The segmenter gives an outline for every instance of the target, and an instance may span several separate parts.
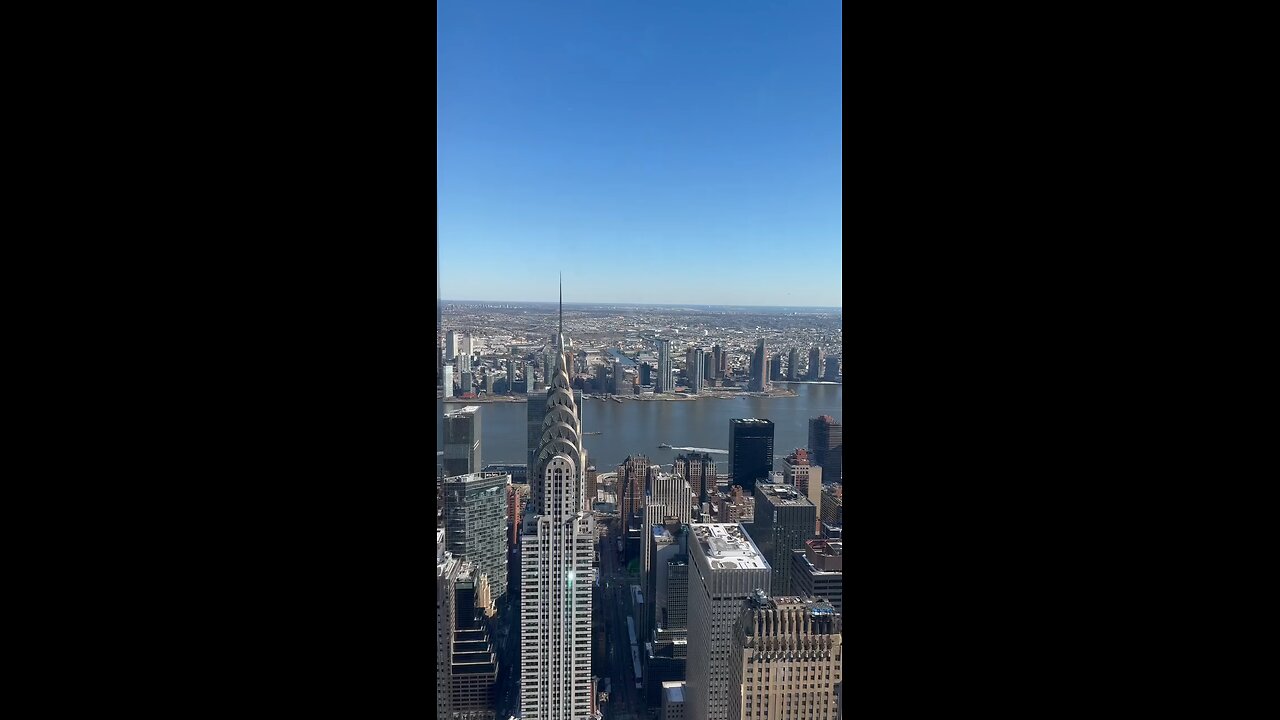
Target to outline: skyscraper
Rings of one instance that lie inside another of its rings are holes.
[[[689,391],[696,394],[701,392],[704,380],[703,374],[704,366],[704,351],[700,348],[695,348],[690,351],[693,360],[687,365],[691,369]]]
[[[795,381],[799,378],[797,373],[799,356],[798,355],[798,348],[792,347],[789,352],[786,374],[787,381]]]
[[[714,370],[714,376],[718,379],[723,379],[724,375],[725,363],[726,358],[723,349],[717,344],[713,346],[712,351]]]
[[[458,332],[452,330],[447,333],[446,339],[445,352],[446,361],[452,362],[459,354]]]
[[[780,353],[775,353],[770,356],[770,362],[769,377],[770,381],[782,381],[782,357]]]
[[[747,598],[753,596],[756,590],[768,586],[771,572],[768,564],[756,546],[737,524],[693,524],[688,544],[690,557],[687,679],[688,717],[703,720],[725,720],[729,718],[730,675],[729,664],[732,648],[733,629]]]
[[[707,501],[709,492],[715,491],[716,476],[715,463],[709,454],[703,453],[678,454],[673,464],[673,471],[687,479],[692,490],[697,494],[699,503]]]
[[[447,547],[454,555],[465,559],[488,577],[493,600],[497,602],[505,597],[507,589],[507,563],[508,549],[505,520],[507,509],[506,489],[510,479],[510,474],[494,472],[476,472],[444,478],[444,510]]]
[[[670,340],[658,338],[656,342],[659,357],[658,362],[658,374],[655,386],[655,393],[669,393],[674,392],[675,386],[671,357]]]
[[[645,634],[641,644],[646,644],[644,678],[646,689],[646,698],[650,704],[656,704],[658,689],[665,682],[684,678],[687,655],[688,582],[687,527],[673,522],[651,528],[649,540],[652,545],[650,552],[652,571],[646,575],[646,627],[650,629]]]
[[[665,510],[664,517],[676,518],[681,524],[690,524],[693,504],[693,496],[690,483],[682,475],[657,471],[651,473],[650,479],[651,497],[653,501],[662,505]]]
[[[631,395],[630,384],[631,383],[627,382],[623,366],[621,362],[615,360],[612,365],[613,394],[618,395]]]
[[[752,359],[750,371],[749,390],[753,392],[762,392],[767,390],[769,386],[768,377],[768,359],[765,341],[761,338],[757,343]]]
[[[444,454],[443,465],[445,477],[461,475],[478,472],[482,469],[480,406],[473,405],[447,412],[443,415],[444,431]]]
[[[704,353],[704,363],[703,382],[710,386],[715,386],[716,374],[716,369],[714,365],[714,359],[711,353]]]
[[[792,550],[803,549],[805,541],[814,538],[817,521],[816,508],[808,499],[786,484],[759,483],[755,489],[755,510],[753,523],[744,527],[771,567],[771,578],[769,587],[764,588],[771,596],[791,595],[791,578]]]
[[[822,493],[822,500],[820,506],[821,520],[824,525],[842,526],[843,519],[842,510],[842,486],[838,484],[825,484]]]
[[[527,417],[526,429],[527,443],[527,471],[531,485],[536,463],[536,455],[543,430],[542,425],[546,412],[546,393],[535,389],[533,366],[528,367],[527,403],[526,407]]]
[[[835,540],[813,539],[805,542],[803,550],[792,551],[792,590],[795,594],[811,596],[831,603],[837,612],[842,612],[842,541]]]
[[[454,395],[453,372],[454,369],[452,365],[445,365],[443,368],[442,389],[444,398],[452,398]]]
[[[731,675],[727,717],[731,720],[782,720],[786,718],[803,718],[815,720],[837,720],[837,686],[842,680],[842,618],[830,604],[806,596],[770,597],[758,592],[746,604],[734,629],[729,667]]]
[[[815,381],[820,379],[821,356],[821,351],[818,346],[814,346],[809,353],[809,359],[807,379],[811,381]]]
[[[447,552],[445,538],[446,534],[444,529],[437,529],[436,534],[436,603],[437,609],[436,620],[437,683],[436,698],[437,706],[436,717],[447,717],[451,709],[451,691],[452,637],[456,613],[455,585],[461,561]]]
[[[588,460],[582,446],[578,409],[570,387],[565,352],[569,344],[563,333],[563,310],[556,340],[556,358],[545,403],[545,419],[534,464],[530,468],[531,508],[526,517],[522,548],[520,715],[525,720],[588,720],[593,704],[591,676],[592,564],[596,533],[593,515],[583,512],[583,472]]]
[[[840,372],[840,356],[836,355],[832,355],[827,357],[824,379],[828,381],[836,381]]]
[[[619,509],[622,522],[625,526],[629,519],[639,516],[642,511],[642,504],[645,494],[650,465],[646,456],[642,454],[629,455],[617,469],[616,486],[618,490],[620,505]]]
[[[488,577],[465,559],[455,582],[456,610],[451,652],[451,718],[459,718],[495,720],[494,691],[499,669],[499,663],[489,631],[488,620],[496,613]]]
[[[842,483],[842,425],[831,416],[822,416],[809,420],[809,444],[813,454],[812,463],[823,467],[823,480],[828,483]]]
[[[798,448],[784,459],[785,470],[784,475],[786,483],[800,493],[805,495],[815,507],[819,518],[821,517],[822,483],[822,467],[810,464],[809,453],[804,449]],[[814,531],[820,534],[820,522]]]
[[[766,479],[774,464],[773,446],[775,427],[772,421],[765,419],[730,419],[729,485],[741,485],[747,493],[753,493],[757,480]]]
[[[510,395],[514,394],[515,376],[515,358],[514,357],[507,359],[507,394]]]

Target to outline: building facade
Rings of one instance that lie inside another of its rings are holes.
[[[757,480],[763,480],[774,467],[774,441],[775,427],[772,421],[765,419],[730,419],[729,458],[730,485],[740,485],[749,493],[753,493]]]
[[[508,551],[506,518],[508,509],[507,492],[510,475],[503,473],[486,473],[478,472],[444,478],[444,511],[447,549],[455,555],[465,559],[488,577],[493,598],[497,601],[505,597],[507,588],[507,565]]]
[[[783,596],[791,594],[791,577],[792,551],[804,548],[804,542],[816,536],[816,508],[806,498],[784,483],[778,484],[760,483],[755,488],[755,516],[753,522],[745,527],[755,544],[763,554],[771,567],[771,578],[769,587],[763,588],[770,596]]]
[[[809,352],[809,361],[807,371],[807,379],[811,381],[816,381],[820,379],[820,372],[822,355],[819,346],[814,346]]]
[[[798,348],[792,347],[789,352],[786,374],[787,381],[796,381],[798,376],[798,363],[799,359]]]
[[[473,405],[446,412],[443,417],[444,447],[443,465],[444,475],[448,477],[480,472],[483,466],[481,444],[481,427],[480,406]]]
[[[699,502],[706,502],[710,492],[716,490],[716,477],[715,462],[709,454],[705,453],[678,454],[673,464],[673,472],[686,478],[689,482],[691,490],[696,493]]]
[[[655,384],[655,393],[671,393],[675,391],[674,375],[672,364],[670,340],[664,339],[657,339],[658,360],[657,377]]]
[[[798,448],[784,459],[784,472],[785,482],[807,497],[817,510],[818,515],[821,519],[821,503],[823,490],[822,481],[822,466],[811,465],[809,461],[809,453],[804,449]],[[815,532],[821,534],[820,521],[815,526]]]
[[[829,483],[842,483],[842,425],[831,416],[822,416],[809,420],[809,445],[813,455],[811,463],[823,467],[824,480]]]
[[[795,594],[814,597],[830,603],[838,613],[842,613],[842,541],[834,540],[815,539],[806,541],[803,550],[793,552],[792,563],[792,589]]]
[[[556,339],[556,359],[545,402],[543,428],[534,461],[530,466],[531,496],[521,541],[520,646],[520,715],[523,720],[590,720],[593,706],[591,674],[593,557],[597,537],[593,515],[583,512],[583,472],[588,463],[582,444],[578,410],[569,382],[566,353],[571,347],[563,334],[563,318]]]
[[[749,385],[748,390],[754,392],[762,392],[768,390],[769,386],[768,375],[768,359],[765,341],[761,339],[757,341],[756,348],[751,361]]]
[[[734,628],[738,623],[746,599],[769,584],[771,572],[767,562],[740,525],[718,524],[692,524],[690,528],[689,548],[690,564],[687,697],[687,716],[701,720],[727,720],[729,716],[729,698],[732,689],[730,667]]]
[[[798,596],[769,598],[760,593],[748,601],[735,628],[730,663],[732,691],[729,700],[728,717],[732,720],[781,720],[794,718],[833,720],[837,718],[837,686],[842,680],[841,616],[828,603]]]

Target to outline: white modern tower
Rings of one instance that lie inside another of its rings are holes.
[[[740,619],[746,598],[755,597],[757,589],[767,588],[771,578],[770,566],[760,551],[738,524],[692,524],[689,545],[687,695],[688,699],[687,717],[703,720],[729,720],[730,660],[734,627]]]
[[[579,411],[570,387],[565,355],[570,346],[563,333],[562,309],[554,363],[548,382],[541,439],[529,473],[531,492],[521,540],[522,556],[520,703],[522,720],[592,720],[591,647],[592,562],[596,532],[592,515],[582,512],[583,474],[587,463],[582,444]]]

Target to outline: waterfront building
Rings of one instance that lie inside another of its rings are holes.
[[[482,469],[480,405],[472,405],[446,412],[443,417],[444,448],[443,469],[445,477],[455,476],[478,472]]]
[[[814,453],[810,463],[823,467],[823,474],[825,482],[842,483],[842,425],[830,416],[822,416],[809,420],[809,449]]]
[[[792,347],[789,352],[786,374],[787,381],[796,381],[798,378],[798,364],[799,356],[797,347]]]
[[[841,358],[837,355],[832,355],[827,358],[824,379],[828,381],[836,381],[840,373],[840,364]]]
[[[761,483],[755,487],[755,510],[753,523],[745,527],[751,538],[767,560],[771,568],[770,586],[764,588],[771,596],[791,595],[791,554],[793,550],[802,549],[805,541],[816,537],[816,509],[808,499],[784,483],[779,484]]]
[[[792,551],[792,590],[795,594],[811,596],[831,603],[837,612],[842,612],[842,540],[813,539],[806,541],[802,550]]]
[[[514,394],[515,380],[515,358],[510,358],[506,361],[507,379],[507,386],[506,393],[509,395]]]
[[[469,370],[463,370],[461,373],[461,388],[463,394],[472,393],[474,389],[473,386],[473,373]]]
[[[468,561],[489,578],[491,592],[495,603],[505,597],[508,577],[507,567],[508,549],[505,520],[508,507],[506,491],[510,478],[509,474],[476,472],[462,475],[446,477],[444,481],[444,510],[447,548],[451,553]]]
[[[809,353],[809,358],[807,379],[811,381],[815,381],[820,379],[820,371],[822,355],[819,346],[814,346]]]
[[[535,460],[530,466],[532,493],[522,536],[520,618],[520,712],[522,720],[588,720],[593,706],[591,675],[593,557],[597,536],[593,515],[583,512],[583,472],[588,463],[582,444],[578,408],[570,388],[566,351],[572,348],[563,333],[563,310],[556,340],[557,352],[544,405],[545,418]]]
[[[769,584],[771,570],[766,560],[752,541],[738,524],[694,524],[690,526],[689,551],[689,595],[687,683],[687,716],[701,720],[728,720],[731,689],[730,664],[733,642],[733,633],[746,599]]]
[[[691,361],[687,365],[689,372],[688,390],[692,393],[696,394],[701,392],[703,386],[704,380],[703,372],[704,368],[704,351],[700,348],[694,348],[689,351]]]
[[[776,382],[782,380],[782,369],[781,367],[782,361],[780,353],[775,353],[770,356],[769,375],[770,381]]]
[[[649,363],[642,363],[640,366],[640,371],[639,384],[642,386],[649,386],[653,384],[652,367]]]
[[[774,444],[775,427],[772,421],[765,419],[730,419],[729,458],[728,467],[731,484],[740,485],[749,493],[753,493],[757,480],[764,480],[773,468],[774,462]]]
[[[748,389],[752,392],[762,392],[769,389],[766,345],[764,339],[757,340],[755,352],[752,357]]]
[[[704,359],[703,382],[709,386],[715,386],[716,382],[716,369],[714,363],[714,358],[709,351],[704,354]]]
[[[454,390],[453,375],[454,367],[451,365],[445,365],[443,368],[443,374],[442,383],[443,397],[447,399],[454,397]]]
[[[818,720],[838,720],[837,687],[842,678],[842,617],[829,603],[801,596],[769,597],[758,591],[746,604],[734,629],[729,664],[731,690],[726,716],[732,720],[781,720],[795,718]]]
[[[658,354],[658,371],[655,389],[656,393],[671,393],[675,391],[674,373],[672,367],[670,340],[666,339],[656,339]]]

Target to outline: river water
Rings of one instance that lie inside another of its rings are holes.
[[[688,401],[623,401],[583,399],[583,431],[603,434],[583,437],[590,462],[601,472],[611,472],[628,454],[643,453],[655,464],[670,465],[681,451],[657,448],[659,444],[729,450],[729,420],[733,418],[764,418],[775,422],[775,469],[782,469],[782,459],[794,449],[806,446],[808,441],[808,419],[827,414],[842,422],[842,385],[814,384],[792,384],[798,396],[770,398],[750,397]],[[482,463],[526,463],[526,403],[480,403]],[[728,454],[712,454],[721,473],[726,473]],[[445,402],[437,399],[437,418],[443,415]],[[466,405],[466,401],[450,401],[447,405],[452,409]],[[442,435],[437,435],[437,450],[442,450]]]

